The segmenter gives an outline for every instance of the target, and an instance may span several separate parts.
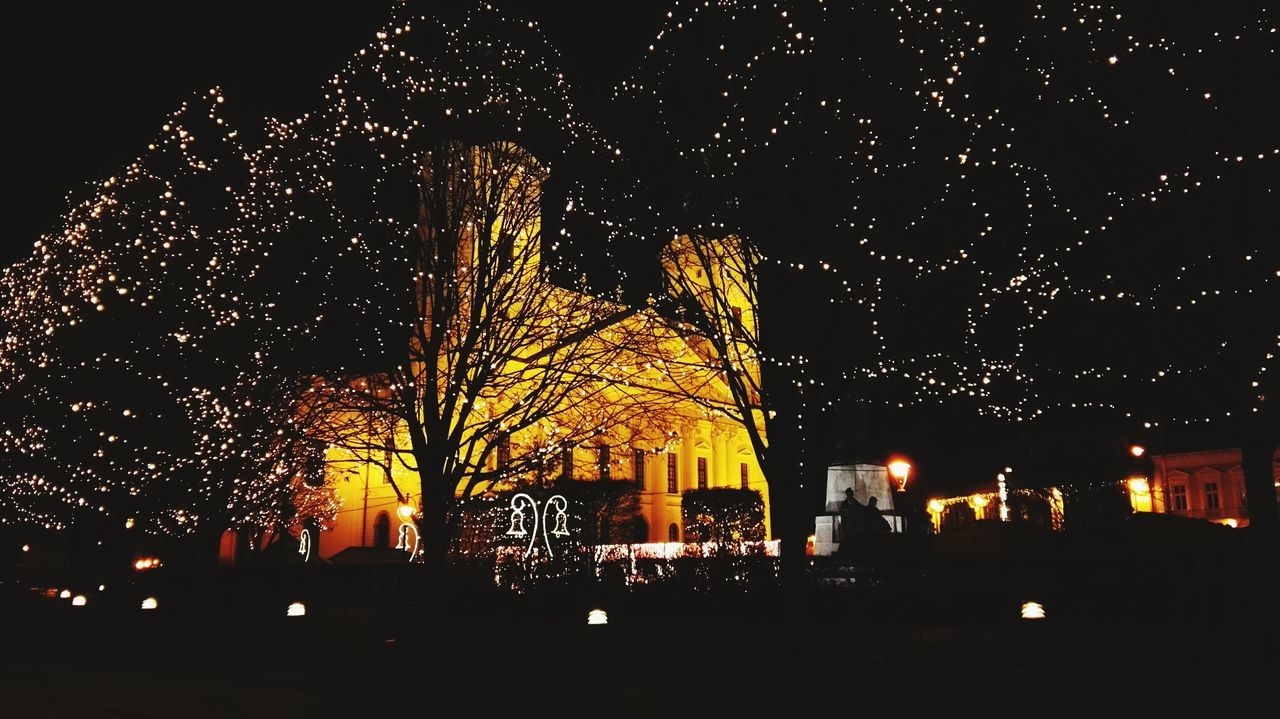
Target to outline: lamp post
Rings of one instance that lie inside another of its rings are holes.
[[[898,483],[900,492],[906,492],[905,488],[912,466],[907,460],[901,458],[891,459],[887,466],[889,473]]]
[[[998,510],[1000,521],[1005,522],[1009,522],[1009,513],[1007,501],[1008,495],[1006,481],[1006,473],[1012,473],[1011,467],[1005,467],[1005,472],[997,473],[997,484],[999,504]]]
[[[903,458],[891,458],[887,465],[888,472],[896,480],[898,487],[894,503],[895,514],[904,517],[903,527],[899,528],[905,533],[917,529],[907,525],[906,518],[914,514],[915,507],[908,507],[911,501],[906,494],[906,485],[912,466],[910,462]]]

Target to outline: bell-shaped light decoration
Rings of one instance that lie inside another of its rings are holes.
[[[550,533],[553,536],[568,536],[570,533],[567,527],[567,522],[568,516],[566,512],[563,508],[558,508],[554,518],[554,526]]]
[[[508,536],[520,537],[524,537],[528,534],[524,527],[524,516],[523,511],[514,508],[511,510],[510,527],[505,534]]]

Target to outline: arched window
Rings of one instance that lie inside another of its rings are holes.
[[[379,548],[390,548],[390,523],[389,514],[384,511],[379,513],[375,520],[373,546]]]
[[[668,542],[679,542],[679,526],[675,523],[671,523],[668,528]]]
[[[645,543],[649,541],[648,536],[648,524],[644,517],[637,515],[631,521],[631,541],[635,543]]]

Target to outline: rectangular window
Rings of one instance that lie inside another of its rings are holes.
[[[499,442],[497,454],[498,470],[505,470],[509,467],[511,459],[511,444],[510,437],[504,435]]]
[[[1187,494],[1185,485],[1175,485],[1171,487],[1172,501],[1174,511],[1184,511],[1188,509]]]
[[[708,485],[707,464],[706,458],[702,457],[697,457],[697,485],[699,489],[707,489]]]
[[[1215,482],[1204,484],[1206,507],[1208,509],[1218,509],[1220,504],[1218,484]]]
[[[567,446],[562,449],[562,476],[567,479],[573,479],[574,475],[574,459],[572,446]]]
[[[644,470],[645,452],[642,450],[633,450],[633,481],[640,487],[644,487]]]
[[[600,445],[598,449],[598,461],[599,477],[602,481],[610,479],[610,447],[606,445]]]
[[[668,493],[675,494],[679,492],[678,475],[678,459],[676,453],[667,453],[667,489]]]
[[[740,463],[740,479],[741,487],[744,489],[748,488],[749,484],[749,469],[748,464],[744,462],[745,463]]]

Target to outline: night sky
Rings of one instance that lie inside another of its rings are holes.
[[[323,81],[373,36],[391,3],[246,2],[237,0],[198,7],[148,1],[89,5],[71,10],[55,4],[23,5],[10,11],[5,43],[8,157],[11,186],[9,225],[0,260],[7,263],[25,255],[39,234],[56,228],[68,194],[89,180],[107,176],[141,153],[169,112],[194,93],[219,84],[233,102],[238,126],[250,129],[258,116],[293,117],[317,103]],[[1099,422],[1073,412],[1031,425],[975,420],[967,407],[945,407],[937,410],[850,412],[839,421],[870,426],[864,456],[903,451],[917,460],[921,481],[938,488],[991,480],[996,468],[1027,455],[1033,445],[1039,457],[1114,453],[1129,439],[1168,446],[1174,450],[1232,445],[1232,427],[1225,423],[1168,427],[1167,434],[1143,433],[1139,423],[1110,417]],[[1191,117],[1150,126],[1145,145],[1074,124],[1072,115],[1028,99],[1006,105],[1006,112],[1019,118],[1035,152],[1052,155],[1067,199],[1105,178],[1117,186],[1137,187],[1153,179],[1126,177],[1135,166],[1145,170],[1179,145],[1202,146],[1210,140],[1269,152],[1275,145],[1275,34],[1255,45],[1186,71],[1187,82],[1210,87],[1229,102],[1241,98],[1246,115],[1216,124]],[[687,77],[691,94],[710,89],[711,65],[668,67],[645,50],[657,34],[670,31],[665,4],[640,3],[624,8],[600,2],[511,3],[534,18],[562,53],[561,64],[579,96],[586,117],[640,150],[663,143],[657,121],[631,114],[614,93],[617,82],[639,78],[667,88]],[[1160,245],[1150,234],[1166,233],[1176,244],[1179,227],[1219,226],[1223,221],[1208,204],[1184,213],[1136,221],[1128,231],[1148,236],[1142,243],[1126,242],[1144,263]],[[1184,39],[1186,48],[1211,43],[1211,29],[1201,27],[1210,11],[1136,9],[1152,36],[1197,33]],[[1167,92],[1134,75],[1130,100],[1168,118],[1178,118],[1182,104],[1161,105]],[[1218,19],[1225,32],[1264,15],[1259,4],[1240,3],[1229,6]],[[1096,66],[1055,68],[1066,84],[1087,85],[1087,74],[1106,70],[1105,53]],[[975,69],[988,93],[1017,77],[1006,68]],[[1271,65],[1240,68],[1239,58],[1271,57]],[[1141,335],[1124,352],[1149,351],[1149,335]],[[1221,270],[1209,270],[1213,284],[1234,281]],[[637,163],[666,164],[667,158],[657,151]],[[914,297],[913,301],[946,302],[945,294]],[[1160,328],[1166,338],[1180,330],[1176,324]],[[688,122],[696,125],[701,107],[692,108]],[[1118,64],[1125,73],[1131,57],[1122,55]],[[1254,218],[1254,228],[1276,221]],[[1017,34],[1017,26],[992,30]],[[1262,182],[1275,181],[1272,168]],[[1056,151],[1075,142],[1076,150]]]

